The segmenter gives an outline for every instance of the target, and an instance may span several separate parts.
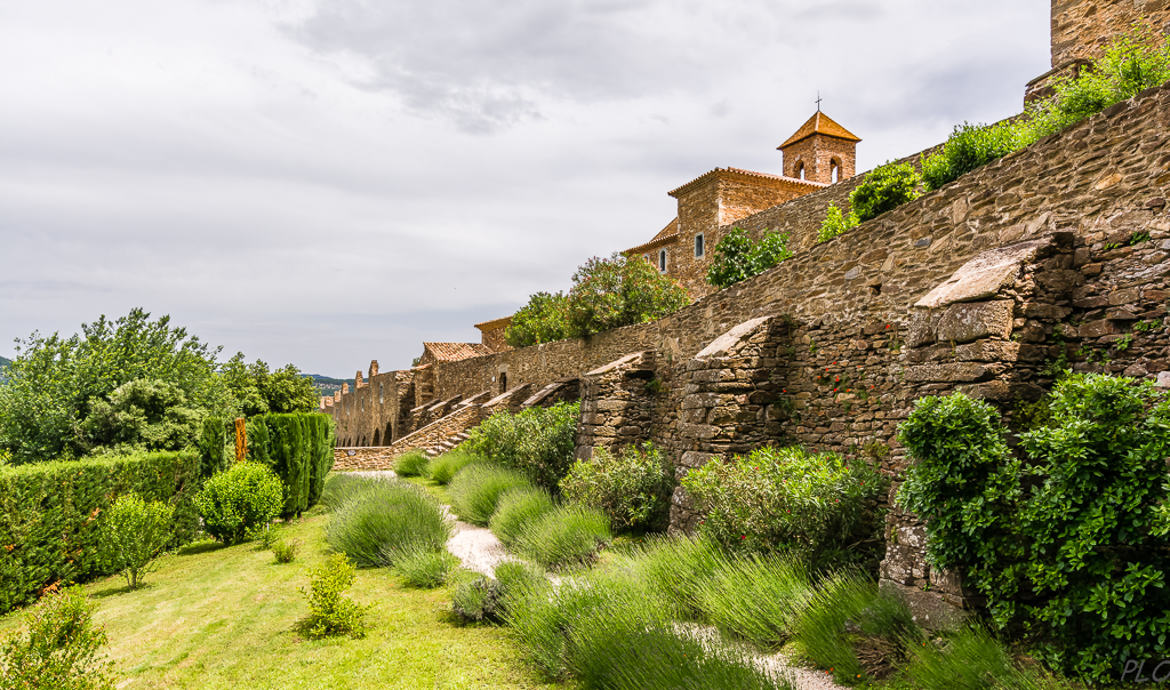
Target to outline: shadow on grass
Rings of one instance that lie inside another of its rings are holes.
[[[154,587],[153,583],[149,582],[140,582],[136,588],[132,589],[127,584],[113,585],[105,588],[90,592],[89,596],[93,598],[100,599],[123,594],[148,590]]]
[[[217,550],[227,546],[214,540],[205,540],[186,545],[178,549],[175,553],[180,556],[195,555]]]

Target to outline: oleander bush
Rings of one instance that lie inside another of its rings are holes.
[[[147,502],[133,492],[120,496],[101,516],[101,530],[100,549],[110,568],[123,574],[130,590],[138,588],[144,575],[156,569],[154,562],[172,540],[175,508],[165,502],[155,501]]]
[[[619,531],[652,531],[665,529],[669,516],[670,498],[673,487],[673,474],[663,455],[650,442],[639,446],[627,446],[614,455],[603,447],[594,448],[590,459],[576,461],[559,485],[566,500],[600,510],[608,516],[613,527]]]
[[[559,569],[589,564],[595,561],[598,553],[612,539],[608,517],[598,510],[578,505],[569,504],[557,507],[539,517],[522,530],[517,541],[517,547],[520,553],[546,568]]]
[[[400,576],[407,586],[423,589],[432,589],[440,586],[447,582],[448,578],[460,561],[446,549],[436,550],[424,548],[414,548],[393,558],[395,573]]]
[[[754,240],[741,228],[735,227],[721,238],[714,248],[713,257],[706,276],[708,283],[719,288],[724,288],[759,274],[777,265],[792,256],[793,252],[787,246],[790,237],[787,233],[767,232],[758,240]]]
[[[325,533],[326,541],[332,550],[344,554],[359,567],[395,566],[401,555],[419,550],[436,551],[444,549],[453,527],[436,502],[415,486],[398,480],[374,480],[335,510],[326,526]]]
[[[422,449],[412,449],[397,457],[394,462],[394,470],[396,474],[404,477],[425,476],[428,467],[429,459]]]
[[[43,588],[57,582],[82,582],[114,571],[99,549],[102,521],[90,518],[105,511],[118,496],[134,492],[145,500],[163,501],[174,507],[172,547],[190,541],[198,530],[198,514],[193,500],[200,483],[200,459],[195,452],[164,452],[59,462],[44,462],[0,467],[0,614],[34,600]]]
[[[1019,435],[1020,458],[1009,449],[1006,429],[994,407],[961,394],[920,399],[900,430],[900,437],[913,461],[897,499],[922,519],[929,535],[927,557],[931,566],[958,570],[967,586],[985,598],[990,619],[999,630],[1024,637],[1044,660],[1065,672],[1097,680],[1118,679],[1125,659],[1170,658],[1170,582],[1170,531],[1165,512],[1170,496],[1166,459],[1170,454],[1170,399],[1150,382],[1099,374],[1069,374],[1058,382],[1046,401],[1048,413],[1038,427]]]
[[[766,447],[727,461],[716,457],[703,466],[689,471],[682,481],[701,517],[701,530],[730,551],[790,552],[818,568],[850,563],[876,565],[884,546],[881,534],[882,517],[877,506],[887,484],[877,469],[860,460],[847,461],[835,453],[811,453],[799,447]]]
[[[689,302],[688,292],[670,277],[639,256],[628,256],[617,253],[608,258],[593,257],[580,266],[573,275],[567,303],[567,334],[571,337],[582,337],[624,326],[655,321],[677,311]]]
[[[349,562],[344,554],[337,553],[331,556],[310,571],[310,581],[308,589],[301,590],[309,601],[309,615],[299,623],[300,630],[309,638],[320,638],[345,635],[356,638],[364,637],[366,633],[365,616],[369,607],[358,604],[343,594],[354,582],[356,571],[355,566]]]
[[[472,464],[459,472],[449,485],[449,490],[452,506],[460,518],[477,525],[486,526],[494,512],[501,497],[510,490],[532,486],[525,475],[514,469],[486,464]]]
[[[461,446],[433,458],[427,463],[426,475],[433,481],[440,485],[448,485],[456,474],[466,466],[478,462],[484,462],[484,458],[467,450]]]
[[[92,615],[96,605],[88,600],[78,586],[48,594],[26,613],[24,630],[4,640],[0,648],[0,687],[15,690],[113,690],[116,686],[112,665],[99,652],[107,640],[104,630],[92,622]]]
[[[299,515],[317,503],[322,492],[326,478],[333,465],[333,447],[335,438],[332,417],[319,413],[270,413],[247,419],[248,447],[248,459],[267,466],[280,478],[283,487],[282,516],[287,518]]]
[[[558,490],[558,484],[573,462],[577,427],[580,411],[578,403],[559,403],[547,408],[533,407],[514,414],[504,411],[496,412],[470,431],[468,439],[460,447],[493,463],[520,470],[536,484],[554,492]]]
[[[540,517],[554,509],[555,504],[550,494],[542,488],[531,486],[521,486],[507,491],[501,496],[489,521],[489,527],[505,546],[512,547],[516,545],[521,534],[526,527]]]
[[[569,337],[568,319],[569,299],[564,293],[538,292],[530,296],[528,303],[513,315],[504,335],[507,343],[513,347],[521,347],[560,340]]]
[[[195,501],[206,532],[214,538],[227,544],[234,544],[242,541],[255,529],[265,527],[281,513],[283,489],[279,477],[265,466],[251,461],[237,464],[207,480]]]

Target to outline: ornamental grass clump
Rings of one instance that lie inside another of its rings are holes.
[[[1005,646],[979,625],[966,625],[947,632],[940,641],[918,638],[908,645],[908,662],[902,675],[915,688],[926,690],[984,690],[988,688],[999,690],[1057,690],[1070,687],[1042,670],[1033,667],[1025,668],[1015,663]]]
[[[460,560],[445,549],[436,551],[423,548],[417,548],[396,555],[391,559],[394,563],[394,571],[407,586],[423,589],[433,589],[446,583],[450,575],[457,566]]]
[[[239,463],[209,479],[195,498],[195,504],[203,520],[204,528],[213,538],[228,544],[239,543],[256,529],[267,525],[280,514],[283,504],[283,488],[280,478],[265,466],[251,462]]]
[[[155,559],[162,554],[173,535],[174,508],[166,503],[154,501],[147,502],[136,494],[130,493],[119,497],[101,516],[100,549],[110,567],[124,575],[129,590],[138,588],[144,575],[156,569]]]
[[[424,476],[428,465],[429,459],[422,449],[412,449],[401,455],[396,458],[394,464],[394,470],[396,474],[403,477]]]
[[[689,620],[702,620],[701,591],[720,569],[727,564],[728,558],[719,545],[702,534],[651,538],[631,554],[633,571],[660,600],[666,606],[670,607],[676,617]]]
[[[615,530],[640,532],[665,529],[669,516],[670,496],[673,489],[673,473],[662,454],[649,442],[640,446],[627,446],[615,454],[602,447],[595,448],[589,460],[577,460],[559,485],[566,500],[601,510],[608,516]]]
[[[792,561],[781,557],[752,555],[739,557],[729,560],[708,580],[699,585],[698,604],[705,619],[725,633],[747,640],[763,648],[776,649],[790,638],[797,616],[812,594],[812,585],[806,572]]]
[[[448,485],[457,473],[465,467],[473,463],[485,461],[481,456],[461,448],[457,448],[432,458],[428,463],[425,474],[433,481],[441,485]]]
[[[336,511],[343,503],[356,494],[368,487],[371,483],[383,480],[360,476],[349,473],[331,473],[326,481],[320,499],[320,504],[330,511]]]
[[[533,486],[521,486],[507,491],[501,496],[489,521],[489,527],[505,546],[512,547],[516,545],[521,534],[526,527],[545,514],[554,509],[555,504],[550,494],[543,489]]]
[[[599,510],[571,504],[557,507],[541,516],[522,530],[517,541],[517,548],[521,554],[550,569],[560,569],[590,564],[595,561],[598,553],[612,539],[608,517]]]
[[[346,554],[358,567],[374,567],[394,565],[399,556],[414,550],[438,551],[444,548],[453,527],[435,502],[415,486],[397,480],[377,480],[350,498],[331,517],[325,529],[326,540],[332,550]]]
[[[486,464],[472,464],[459,472],[448,486],[453,508],[460,518],[477,525],[486,526],[494,512],[501,497],[510,490],[531,485],[527,477],[517,470]]]

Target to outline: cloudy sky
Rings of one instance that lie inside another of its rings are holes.
[[[208,342],[277,364],[292,362],[307,371],[350,377],[377,357],[383,369],[408,366],[423,340],[478,340],[473,323],[512,313],[534,290],[566,288],[573,269],[586,258],[637,244],[652,236],[676,211],[667,191],[718,165],[780,172],[778,144],[811,114],[818,89],[826,112],[861,136],[859,170],[940,142],[957,121],[992,121],[1019,111],[1024,83],[1048,69],[1047,0],[723,0],[515,0],[507,3],[466,0],[106,0],[9,0],[0,4],[0,322],[0,355],[13,355],[12,340],[36,330],[74,332],[82,322],[140,307],[171,316]]]

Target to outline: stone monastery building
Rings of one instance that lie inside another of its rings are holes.
[[[320,406],[337,422],[337,470],[387,468],[395,456],[414,447],[433,454],[452,447],[489,414],[579,400],[578,457],[588,457],[595,448],[653,441],[680,476],[714,456],[744,453],[767,444],[793,444],[873,459],[896,485],[907,462],[896,431],[919,397],[961,391],[996,404],[1008,417],[1051,387],[1054,360],[1082,371],[1105,371],[1170,383],[1170,88],[1154,87],[820,244],[816,236],[830,204],[847,210],[850,193],[867,175],[854,173],[857,136],[819,110],[782,143],[779,174],[718,167],[669,192],[677,201],[677,218],[625,254],[643,257],[687,288],[694,301],[668,317],[589,336],[511,350],[502,340],[509,318],[480,322],[481,343],[424,343],[421,360],[409,369],[381,372],[376,361]],[[1051,0],[1051,69],[1025,86],[1025,101],[1045,97],[1055,78],[1077,72],[1139,19],[1170,35],[1170,0]],[[880,572],[883,587],[902,594],[927,623],[963,605],[961,589],[952,574],[933,570],[924,559],[925,531],[915,517],[893,509],[887,513],[886,554]],[[757,238],[769,230],[787,234],[792,257],[761,274],[719,291],[704,283],[705,268],[719,239],[736,226]],[[681,486],[672,495],[671,527],[688,530],[696,519]],[[918,166],[922,152],[901,159]]]

